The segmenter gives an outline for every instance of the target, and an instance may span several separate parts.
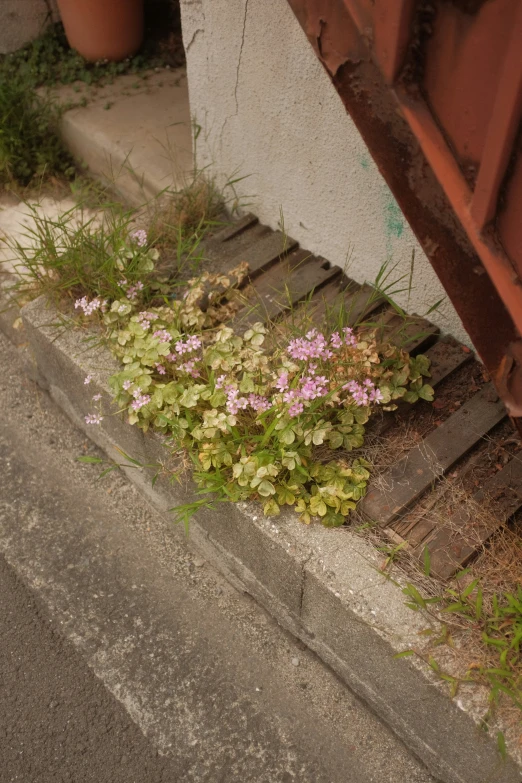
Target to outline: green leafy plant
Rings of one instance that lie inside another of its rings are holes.
[[[61,307],[86,294],[97,302],[112,302],[123,296],[146,307],[152,301],[162,302],[165,297],[175,296],[180,277],[195,274],[204,258],[200,242],[212,224],[203,216],[196,227],[171,224],[169,236],[162,235],[159,244],[161,253],[152,245],[145,231],[133,227],[134,213],[123,209],[115,204],[108,204],[95,212],[82,210],[77,205],[53,220],[41,214],[37,205],[26,204],[26,211],[31,218],[30,225],[22,238],[11,244],[12,255],[17,259],[15,266],[19,280],[11,290],[11,297],[20,303],[43,293]]]
[[[200,492],[220,500],[261,499],[265,515],[278,515],[282,506],[294,506],[304,523],[316,516],[326,526],[340,526],[365,493],[371,465],[356,452],[363,445],[366,422],[376,408],[395,409],[397,400],[433,399],[433,389],[423,381],[430,371],[426,356],[411,357],[400,348],[377,341],[371,330],[359,335],[348,326],[327,336],[315,329],[289,340],[284,350],[265,348],[266,327],[256,322],[241,336],[223,323],[233,314],[239,288],[248,270],[244,263],[225,276],[206,273],[190,281],[182,295],[144,310],[142,298],[121,295],[111,301],[83,298],[75,303],[88,315],[99,311],[112,352],[122,361],[123,369],[109,380],[119,409],[127,410],[129,422],[147,430],[150,426],[168,435],[175,451],[188,453],[194,466],[193,476]],[[185,517],[198,507],[199,501],[182,509]],[[132,252],[128,258],[129,268],[133,262]]]
[[[24,83],[18,80],[0,80],[0,184],[13,184],[28,185],[36,178],[54,176],[73,177],[75,170],[71,157],[65,148],[57,132],[58,113],[51,105],[29,90]]]
[[[13,82],[25,85],[26,89],[63,84],[69,84],[79,81],[89,84],[108,82],[120,74],[129,73],[138,74],[146,68],[157,67],[164,65],[164,58],[154,52],[154,46],[147,42],[143,50],[133,57],[120,62],[100,62],[92,63],[87,61],[68,45],[61,22],[49,26],[42,35],[14,53],[0,55],[0,83]]]
[[[517,708],[522,709],[522,588],[518,587],[515,593],[492,594],[486,595],[484,586],[479,579],[472,579],[464,588],[457,587],[469,575],[469,568],[456,575],[456,587],[447,587],[441,595],[425,598],[413,584],[409,583],[402,590],[407,597],[406,606],[418,612],[423,612],[438,621],[450,614],[452,619],[443,624],[439,635],[432,640],[431,647],[443,644],[454,645],[452,632],[463,631],[476,637],[480,649],[479,660],[472,661],[463,677],[457,677],[441,671],[432,657],[426,660],[437,674],[450,683],[452,696],[456,695],[460,682],[488,685],[490,692],[489,700],[493,708],[504,694]],[[415,650],[407,650],[396,657],[415,654]],[[426,633],[434,634],[433,629],[427,629]]]

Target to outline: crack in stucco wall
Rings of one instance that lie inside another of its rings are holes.
[[[185,52],[188,53],[194,42],[199,33],[204,33],[204,29],[203,28],[199,28],[194,31],[190,40],[185,46]]]
[[[239,79],[241,63],[245,40],[246,26],[247,17],[249,0],[245,0],[243,23],[242,35],[240,48],[237,65],[236,74],[236,79],[234,91],[234,94],[236,109],[235,115],[236,117],[239,111],[238,100],[237,94],[239,85]]]
[[[226,126],[229,120],[239,115],[239,111],[238,92],[242,57],[245,43],[246,31],[246,27],[248,11],[249,0],[245,0],[242,29],[241,36],[241,40],[237,62],[236,69],[236,77],[234,87],[234,93],[235,111],[231,114],[227,114],[223,122],[219,136],[220,141],[222,146]]]

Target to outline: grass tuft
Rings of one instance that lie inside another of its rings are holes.
[[[26,186],[36,179],[54,176],[69,179],[74,176],[75,170],[73,162],[57,132],[58,112],[48,103],[39,98],[20,81],[2,80],[0,84],[0,184]]]

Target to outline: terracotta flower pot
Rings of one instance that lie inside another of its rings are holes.
[[[140,47],[143,37],[143,0],[58,0],[58,4],[69,45],[79,52],[86,60],[95,61],[106,59],[117,61],[133,55]]]

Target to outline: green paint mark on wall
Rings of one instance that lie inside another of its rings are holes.
[[[363,154],[360,158],[360,164],[363,169],[368,170],[369,168],[370,162],[368,156],[364,155]]]
[[[385,216],[386,228],[388,239],[393,236],[398,238],[402,235],[404,228],[404,219],[399,206],[391,194],[390,194],[385,207]]]

